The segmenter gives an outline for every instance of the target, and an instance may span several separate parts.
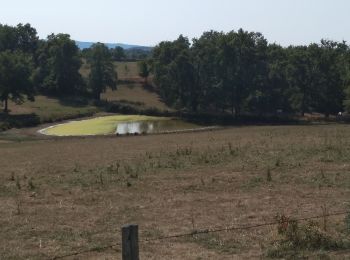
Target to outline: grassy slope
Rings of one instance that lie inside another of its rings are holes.
[[[159,110],[172,110],[164,104],[160,99],[158,95],[154,92],[144,89],[141,84],[136,83],[132,84],[122,84],[119,86],[117,91],[106,90],[108,91],[100,97],[109,101],[118,101],[122,103],[135,105],[142,108],[156,108]]]
[[[26,101],[23,105],[17,105],[11,102],[9,103],[10,115],[14,116],[19,115],[27,115],[34,114],[39,117],[40,122],[51,122],[91,115],[100,111],[97,107],[87,104],[82,105],[71,100],[61,100],[44,96],[37,96],[35,102]],[[130,104],[142,108],[156,108],[162,110],[164,110],[168,108],[160,101],[159,96],[155,93],[144,89],[140,83],[141,79],[138,77],[137,62],[118,62],[116,65],[116,70],[118,71],[119,79],[136,82],[132,84],[122,84],[119,86],[117,91],[108,90],[107,93],[102,94],[102,98],[111,101],[120,101],[126,104]],[[81,70],[81,74],[85,77],[87,77],[89,69],[85,63]]]
[[[135,79],[139,80],[138,69],[138,67],[137,62],[114,62],[115,68],[116,73],[117,71],[118,77],[118,78],[122,80],[131,79]],[[84,77],[88,77],[89,71],[90,69],[88,64],[87,64],[84,60],[83,65],[80,70],[80,72],[83,76]]]
[[[322,215],[324,207],[330,212],[347,210],[349,206],[350,190],[350,125],[330,125],[326,126],[292,126],[242,127],[210,132],[169,135],[114,138],[109,137],[89,138],[74,138],[0,144],[0,216],[0,259],[49,259],[54,256],[116,243],[120,241],[120,227],[128,222],[140,224],[140,237],[142,241],[165,235],[182,233],[200,229],[269,222],[274,221],[275,214],[283,214],[295,216],[307,216]],[[192,237],[141,243],[141,259],[261,259],[271,247],[272,241],[280,240],[276,227],[270,227],[200,235]],[[327,233],[338,239],[345,236],[344,216],[327,218]],[[78,259],[120,259],[120,253],[112,250],[103,251],[80,255]],[[327,254],[332,258],[347,259],[349,252],[334,253],[325,251],[304,252],[296,250],[297,255],[314,255],[316,260]]]
[[[82,115],[88,115],[97,112],[98,110],[95,106],[91,105],[80,105],[73,102],[61,101],[57,99],[44,96],[36,96],[35,101],[33,102],[27,101],[23,104],[19,105],[10,102],[10,107],[11,113],[9,114],[15,115],[26,114],[30,114],[34,113],[40,117],[41,122],[55,121],[61,119],[76,117]]]

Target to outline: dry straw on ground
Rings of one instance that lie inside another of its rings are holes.
[[[165,235],[186,232],[196,229],[212,228],[245,223],[257,223],[273,221],[277,214],[304,216],[322,214],[324,206],[330,212],[348,209],[350,194],[350,127],[345,125],[314,126],[277,126],[232,128],[218,131],[155,136],[71,138],[37,140],[0,143],[0,216],[0,259],[16,259],[21,258],[44,259],[71,252],[113,244],[119,240],[121,225],[132,222],[139,224],[141,239],[150,239]],[[233,259],[265,257],[273,241],[279,238],[275,226],[249,230],[201,235],[164,241],[155,241],[141,244],[141,258],[146,259]],[[346,229],[342,216],[328,220],[327,225],[328,232],[337,239],[341,239]],[[121,253],[111,249],[82,255],[80,259],[119,259]],[[316,250],[302,253],[306,255],[325,255],[346,257],[346,252],[325,252]]]

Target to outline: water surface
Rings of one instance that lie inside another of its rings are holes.
[[[201,128],[200,126],[177,119],[164,117],[155,117],[135,115],[115,115],[113,116],[108,116],[76,121],[72,121],[67,123],[55,125],[49,127],[41,130],[39,132],[46,135],[61,136],[77,136],[100,135],[110,135],[115,134],[119,135],[138,134],[148,134],[178,131]]]
[[[176,119],[171,120],[156,120],[121,122],[117,124],[116,132],[115,133],[120,135],[131,134],[144,134],[159,133],[176,131],[181,130],[200,128],[198,125],[193,124]]]

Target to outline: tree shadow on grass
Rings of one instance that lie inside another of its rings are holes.
[[[8,114],[1,112],[0,115],[0,122],[3,126],[7,128],[11,128],[16,127],[16,128],[36,126],[40,124],[40,117],[34,113],[30,114],[18,114],[14,115]]]
[[[142,86],[143,89],[149,92],[153,93],[157,93],[156,89],[155,88],[152,84],[148,83],[143,83]]]
[[[60,97],[58,100],[60,104],[64,106],[68,106],[76,108],[82,108],[87,106],[90,105],[91,99],[90,99],[87,97],[78,97],[74,96],[76,97]]]

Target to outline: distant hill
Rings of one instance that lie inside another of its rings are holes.
[[[135,49],[137,49],[147,51],[151,51],[152,49],[152,47],[143,46],[126,44],[120,43],[103,43],[109,48],[114,48],[118,46],[121,47],[126,50]],[[96,42],[89,42],[75,41],[77,45],[80,49],[84,49],[89,48]]]

